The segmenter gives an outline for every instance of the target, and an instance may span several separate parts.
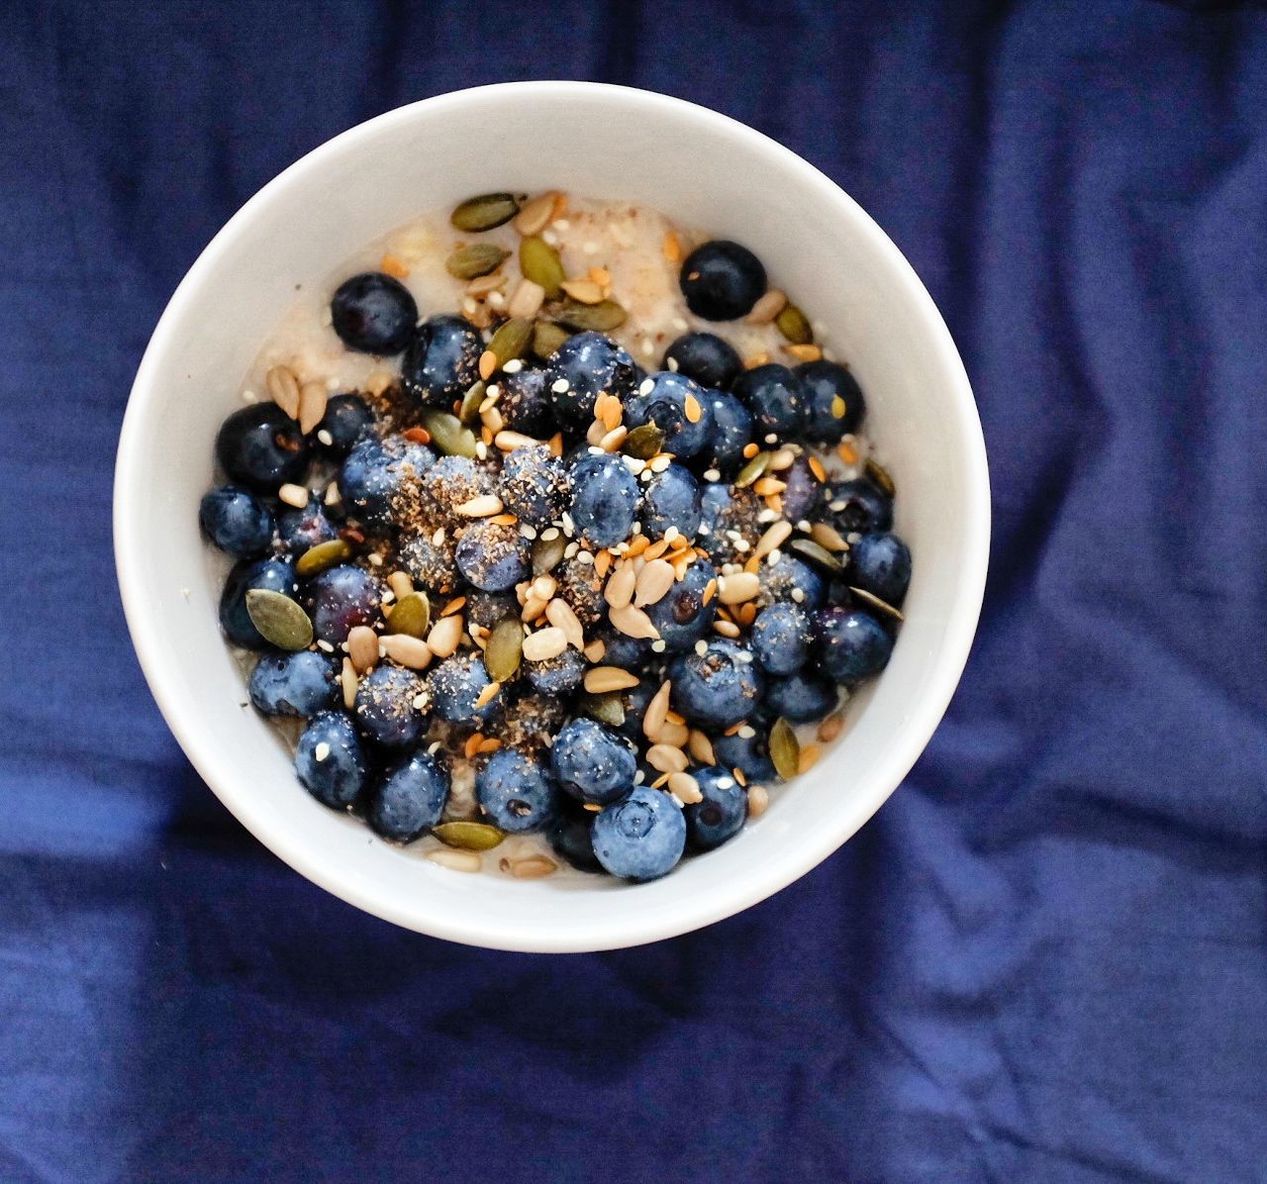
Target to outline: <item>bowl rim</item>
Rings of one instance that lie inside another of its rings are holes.
[[[371,914],[415,931],[472,946],[528,952],[579,952],[626,947],[683,934],[738,913],[799,879],[849,840],[898,787],[925,748],[948,707],[969,656],[984,597],[991,522],[988,467],[981,424],[966,371],[943,317],[905,256],[866,211],[823,172],[785,146],[741,122],[699,104],[636,88],[591,82],[559,80],[496,83],[444,93],[399,107],[348,129],[306,153],[261,188],[218,231],[184,275],[160,317],[148,343],[129,394],[116,456],[112,523],[117,576],[127,624],[142,671],[164,719],[197,773],[249,832],[292,868],[335,896]],[[176,693],[157,625],[142,612],[141,557],[148,547],[133,509],[147,489],[143,478],[142,423],[159,408],[158,366],[176,322],[235,237],[274,196],[365,139],[398,124],[474,100],[498,99],[541,97],[584,102],[596,97],[694,122],[702,130],[745,142],[747,148],[767,154],[817,193],[835,216],[851,221],[872,239],[915,314],[946,383],[946,400],[956,436],[962,441],[967,504],[960,572],[942,646],[932,662],[928,684],[913,706],[897,745],[843,826],[804,844],[795,860],[722,891],[685,900],[671,921],[632,914],[613,934],[576,930],[551,935],[548,917],[532,931],[449,919],[427,911],[425,893],[406,901],[385,897],[359,877],[313,858],[305,843],[264,822],[221,767],[213,737],[189,702]]]

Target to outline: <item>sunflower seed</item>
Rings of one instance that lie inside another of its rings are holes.
[[[579,651],[584,649],[585,643],[582,625],[571,606],[565,600],[555,597],[546,605],[545,614],[552,625],[562,630],[569,644]]]
[[[669,772],[684,771],[688,766],[689,762],[686,755],[681,749],[662,743],[655,743],[647,750],[645,756],[648,763],[659,772]]]
[[[429,861],[452,870],[468,873],[478,873],[482,867],[482,861],[478,853],[471,851],[442,848],[427,852],[425,858]]]
[[[818,522],[812,525],[810,535],[813,540],[829,552],[843,552],[848,550],[848,545],[846,541],[835,528],[826,523]]]
[[[748,817],[754,819],[759,817],[766,812],[769,802],[768,792],[763,786],[755,785],[748,788],[747,792],[748,802]]]
[[[760,593],[760,583],[757,575],[749,572],[738,572],[718,578],[718,600],[725,605],[733,605],[745,603],[754,599]]]
[[[768,290],[758,299],[745,319],[745,323],[752,325],[763,325],[771,323],[778,314],[784,309],[788,302],[786,294],[780,290],[772,288]]]
[[[256,629],[269,643],[285,650],[296,651],[306,648],[312,642],[313,632],[309,617],[298,603],[281,593],[267,589],[249,589],[245,596],[245,604],[249,618]]]
[[[600,694],[628,689],[637,685],[639,680],[636,674],[614,666],[600,666],[589,669],[584,676],[584,689],[592,694]]]
[[[621,632],[630,637],[655,640],[660,638],[659,632],[645,612],[631,605],[609,609],[609,620]]]
[[[350,710],[354,709],[359,682],[354,665],[349,657],[344,657],[340,678],[343,702],[346,709]]]
[[[662,684],[648,704],[643,719],[643,733],[649,740],[656,741],[665,725],[670,702],[671,684],[667,679]]]
[[[266,387],[274,402],[289,416],[294,420],[299,414],[300,390],[296,375],[286,366],[275,366],[269,370],[266,376]]]
[[[659,603],[671,588],[677,576],[673,564],[663,559],[656,559],[647,563],[637,575],[634,605],[639,608]]]
[[[709,765],[716,765],[716,758],[711,741],[705,733],[697,729],[692,729],[689,734],[688,749],[693,759],[700,764]]]
[[[466,517],[475,518],[485,518],[500,514],[504,507],[500,498],[494,494],[486,494],[477,496],[456,506],[456,513]]]
[[[512,317],[533,318],[540,311],[545,297],[544,288],[530,280],[522,279],[512,294],[506,309],[507,313]],[[532,342],[534,352],[536,352],[536,339],[538,327],[534,325]]]
[[[426,643],[434,656],[443,659],[452,656],[459,647],[464,627],[463,617],[459,614],[440,618],[431,629],[426,639]]]
[[[604,592],[604,597],[608,605],[613,608],[619,608],[631,604],[639,575],[631,564],[626,563],[615,571],[608,580]]]
[[[546,661],[560,655],[567,647],[567,638],[562,630],[552,625],[525,636],[522,643],[522,655],[525,660],[536,662]]]
[[[704,799],[696,779],[690,774],[684,771],[675,771],[670,774],[667,784],[670,792],[686,805],[698,803]]]

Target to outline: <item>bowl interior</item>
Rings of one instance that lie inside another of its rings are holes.
[[[706,110],[641,92],[573,83],[507,85],[443,96],[389,114],[340,137],[299,162],[248,203],[191,269],[157,328],[132,392],[120,448],[116,495],[116,536],[120,577],[130,627],[155,697],[194,765],[231,810],[264,842],[301,872],[353,903],[400,924],[455,940],[512,949],[575,950],[614,947],[669,936],[736,912],[789,882],[831,852],[871,815],[913,763],[944,710],[963,666],[980,606],[988,529],[985,465],[979,426],[962,366],[936,309],[898,252],[860,209],[808,164],[756,133]],[[551,187],[656,206],[684,224],[745,242],[764,260],[773,280],[829,326],[833,348],[852,365],[870,401],[867,430],[898,484],[897,525],[916,559],[905,624],[888,670],[852,708],[850,727],[814,770],[776,797],[768,815],[719,850],[652,884],[520,882],[452,873],[378,841],[363,825],[322,808],[303,792],[273,731],[243,704],[243,681],[217,630],[218,581],[196,527],[197,501],[212,479],[211,442],[266,331],[289,306],[296,285],[317,282],[364,244],[421,213],[485,190],[503,188],[532,191]]]

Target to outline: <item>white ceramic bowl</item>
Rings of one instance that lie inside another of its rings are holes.
[[[983,594],[989,527],[988,476],[980,426],[961,359],[930,297],[893,243],[850,198],[813,167],[769,138],[712,111],[648,92],[574,82],[502,84],[444,95],[391,112],[342,134],[293,165],[250,200],[212,241],[184,278],[154,332],[131,393],[118,453],[114,514],[117,566],[129,628],[152,691],[175,735],[201,776],[250,831],[295,869],[350,903],[403,926],[463,943],[526,951],[580,951],[627,946],[673,936],[726,917],[776,892],[831,854],[875,812],[912,766],[944,712],[967,659]],[[899,487],[896,528],[912,547],[914,568],[904,624],[887,671],[852,704],[847,732],[813,770],[776,795],[768,813],[715,853],[685,861],[667,878],[637,886],[598,877],[564,883],[455,873],[377,840],[362,823],[322,808],[301,789],[277,734],[243,703],[243,681],[217,629],[218,572],[196,527],[199,498],[212,481],[212,440],[265,333],[291,303],[296,284],[318,281],[361,246],[424,212],[494,188],[530,191],[556,187],[588,196],[623,198],[660,208],[683,224],[743,241],[763,259],[774,280],[830,326],[834,348],[849,361],[869,399],[868,427]]]

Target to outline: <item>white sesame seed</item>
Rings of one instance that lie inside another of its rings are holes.
[[[475,446],[477,458],[481,460],[487,459],[488,453],[487,446],[483,440],[477,441]]]
[[[587,566],[594,564],[594,555],[587,551],[581,550],[576,555],[576,559],[579,564]]]
[[[748,552],[751,548],[751,544],[746,539],[740,538],[734,541],[735,550],[740,553]]]
[[[635,772],[634,779],[634,785],[641,785],[645,780],[645,775],[644,771],[639,769]]]
[[[574,521],[568,512],[564,512],[561,519],[564,532],[568,537],[572,537],[575,532],[575,526]]]
[[[319,742],[314,749],[314,758],[318,763],[322,762],[328,758],[331,752],[330,745],[325,742]]]
[[[504,373],[509,374],[514,374],[520,372],[523,368],[523,360],[515,358],[507,361],[502,368]]]
[[[644,396],[650,394],[654,390],[655,384],[654,379],[648,378],[643,380],[638,389],[638,393]]]
[[[242,401],[245,403],[250,404],[258,402],[258,397],[255,392],[248,389],[243,391],[241,395]]]
[[[767,557],[767,564],[772,567],[777,565],[782,557],[781,552],[776,548],[769,553]]]
[[[755,729],[750,726],[745,724],[738,730],[737,735],[742,739],[751,739],[755,737]]]
[[[318,639],[316,644],[323,652],[332,653],[334,652],[334,645],[323,639]]]
[[[564,558],[573,558],[577,553],[579,549],[579,543],[573,541],[566,546],[564,553]]]
[[[680,533],[679,529],[675,526],[670,526],[664,533],[663,537],[666,542],[671,544],[679,537]]]
[[[377,568],[383,564],[383,557],[376,553],[370,553],[367,558],[370,565]]]
[[[763,441],[770,444],[776,444],[778,441],[778,437],[776,433],[771,432],[766,434]]]
[[[706,481],[711,482],[716,482],[720,480],[721,474],[716,468],[710,468],[704,472],[703,476]]]
[[[654,652],[659,653],[665,652],[668,644],[662,639],[653,640],[651,647]]]
[[[444,527],[439,527],[433,534],[431,538],[432,545],[438,547],[443,545],[445,541],[446,532]]]
[[[601,456],[606,455],[605,450],[598,446],[589,446],[587,449],[588,454],[592,455]]]
[[[697,529],[697,533],[702,536],[706,536],[711,535],[711,528],[705,523],[701,523]]]
[[[723,776],[716,779],[715,784],[715,788],[722,790],[734,787],[736,783],[732,777]]]
[[[644,467],[639,476],[642,481],[646,483],[649,483],[655,475],[654,471],[652,469]]]
[[[326,446],[329,446],[333,444],[333,438],[330,432],[326,429],[322,429],[317,432],[317,437],[320,443]]]
[[[742,664],[747,664],[753,662],[753,655],[746,651],[740,651],[735,656],[736,661]]]
[[[582,251],[587,255],[592,255],[598,253],[598,244],[592,241],[586,241],[582,246]]]
[[[622,455],[622,459],[629,470],[636,475],[642,472],[645,467],[645,462],[638,458],[628,455]]]
[[[812,524],[806,519],[802,519],[797,522],[797,528],[803,532],[808,533],[812,528]]]
[[[468,314],[475,314],[477,307],[475,300],[469,297],[463,299],[461,306],[464,312]]]
[[[442,742],[438,740],[433,742],[429,745],[427,750],[430,755],[434,755],[439,752],[442,746]]]
[[[862,537],[860,532],[852,531],[846,537],[846,541],[851,545],[856,544],[860,539]]]
[[[519,526],[519,534],[524,538],[528,540],[535,540],[537,536],[536,529],[527,523],[524,523]]]
[[[543,541],[550,541],[559,537],[560,531],[558,527],[552,526],[545,529],[540,536]]]
[[[559,394],[566,393],[570,388],[569,381],[565,378],[558,378],[551,385],[552,392]]]
[[[671,322],[673,328],[679,332],[685,332],[688,328],[688,324],[686,320],[679,316],[675,316]]]
[[[757,519],[758,523],[767,524],[777,520],[778,516],[777,512],[768,508],[764,508],[758,514]]]
[[[631,531],[631,535],[637,535],[642,533],[642,524],[636,521],[632,526]]]
[[[541,236],[544,241],[549,245],[553,246],[557,246],[559,241],[558,236],[552,229],[546,229]]]
[[[643,338],[640,344],[641,351],[645,356],[652,357],[655,355],[655,344],[648,338]]]
[[[558,218],[553,222],[553,226],[560,231],[565,231],[569,230],[571,226],[570,221],[565,218]]]
[[[828,509],[834,513],[838,513],[844,510],[847,505],[847,501],[843,499],[839,499],[828,503]]]
[[[667,369],[673,372],[678,372],[678,363],[676,358],[671,356],[666,359]]]
[[[704,639],[700,639],[695,643],[694,650],[700,656],[706,655],[708,648],[708,644]]]
[[[802,603],[805,598],[805,594],[803,590],[799,588],[794,588],[791,593],[791,599],[797,603]]]
[[[426,708],[428,701],[427,694],[423,692],[415,696],[412,700],[412,705],[415,709],[420,711]]]
[[[506,298],[502,292],[494,290],[486,297],[487,301],[492,307],[500,309],[506,305]]]

